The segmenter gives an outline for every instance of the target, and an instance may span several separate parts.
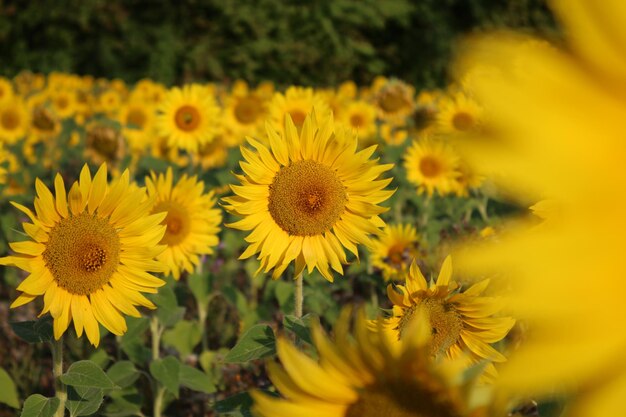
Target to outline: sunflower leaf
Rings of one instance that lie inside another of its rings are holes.
[[[53,337],[53,318],[49,315],[47,315],[35,321],[11,322],[10,324],[15,334],[27,343],[38,343],[50,341]]]
[[[155,360],[150,363],[150,372],[154,378],[158,381],[171,393],[177,398],[179,397],[180,379],[180,363],[178,359],[172,356],[169,356],[165,358]]]
[[[208,394],[216,392],[216,388],[211,378],[203,372],[193,367],[182,364],[180,368],[180,384],[193,390],[203,392]]]
[[[14,382],[8,373],[4,369],[0,368],[0,403],[4,403],[11,407],[15,408],[19,408],[19,400],[17,390]]]
[[[28,397],[25,402],[20,417],[51,417],[55,415],[60,403],[59,398],[48,398],[39,394],[35,394]]]
[[[116,389],[119,388],[98,365],[91,361],[83,360],[74,363],[70,366],[67,372],[59,377],[64,384],[78,388]]]
[[[264,358],[276,354],[276,343],[274,333],[271,327],[267,325],[263,325],[259,324],[252,327],[242,335],[236,344],[225,356],[224,361],[228,363],[244,363],[249,361]]]

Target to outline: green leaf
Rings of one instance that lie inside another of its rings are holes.
[[[188,276],[188,286],[194,296],[199,304],[205,304],[209,301],[209,297],[211,293],[211,277],[209,271],[205,271],[200,274],[193,273]]]
[[[225,413],[223,414],[236,415],[233,413],[237,412],[244,417],[252,417],[252,414],[250,410],[254,402],[248,392],[243,392],[234,395],[223,400],[219,401],[215,404],[215,411],[220,414]]]
[[[15,385],[12,379],[8,373],[4,369],[0,368],[0,402],[8,405],[14,408],[19,408],[19,400],[17,390]]]
[[[282,311],[289,311],[288,308],[293,308],[293,299],[294,287],[293,283],[282,281],[276,281],[275,290],[275,295],[280,307]]]
[[[133,363],[130,361],[119,361],[110,367],[107,372],[107,376],[117,385],[123,388],[130,386],[139,378],[140,374]]]
[[[193,367],[182,364],[180,368],[180,384],[195,391],[203,392],[208,394],[216,392],[216,388],[209,376],[203,372]]]
[[[103,389],[97,388],[75,387],[70,386],[67,391],[68,397],[65,406],[70,413],[70,417],[81,416],[87,416],[95,413],[100,407],[104,399]]]
[[[197,322],[186,321],[184,320],[178,322],[173,329],[165,331],[163,335],[162,340],[165,345],[172,346],[178,351],[181,357],[188,356],[193,350],[198,343],[200,343],[202,336],[202,330]]]
[[[276,351],[275,338],[272,328],[267,325],[263,325],[259,324],[252,327],[242,335],[237,343],[228,353],[223,360],[228,363],[242,363],[274,355]]]
[[[20,417],[53,417],[59,407],[60,403],[59,398],[48,398],[39,394],[35,394],[28,397],[25,402]]]
[[[177,301],[175,292],[169,284],[160,289],[158,293],[153,295],[152,299],[158,308],[156,313],[159,320],[165,327],[172,327],[183,318],[185,311],[184,307],[179,307]]]
[[[49,341],[53,339],[53,318],[49,315],[47,315],[35,321],[13,322],[10,324],[15,334],[23,340],[29,343],[40,343]]]
[[[163,359],[159,359],[155,360],[150,363],[150,372],[154,378],[158,381],[171,393],[177,398],[179,397],[180,377],[180,363],[178,359],[172,356],[169,356]]]
[[[301,340],[305,341],[306,343],[313,344],[312,342],[310,330],[310,324],[311,316],[308,314],[300,318],[298,318],[292,315],[286,315],[283,320],[283,324],[285,328],[292,332]]]
[[[89,358],[89,360],[93,362],[101,368],[102,368],[106,367],[111,360],[107,353],[104,349],[97,349]]]
[[[75,387],[106,389],[114,389],[119,388],[107,375],[100,367],[93,362],[86,360],[73,363],[65,374],[61,375],[60,379],[64,384]]]

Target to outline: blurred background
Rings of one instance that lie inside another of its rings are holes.
[[[317,86],[332,86],[349,79],[364,85],[380,74],[401,78],[419,88],[441,87],[446,84],[446,71],[456,38],[463,34],[505,26],[535,32],[552,40],[559,38],[554,19],[543,0],[161,0],[55,0],[53,8],[48,1],[0,0],[0,76],[12,77],[24,69],[46,73],[57,71],[122,79],[131,83],[147,77],[169,85],[193,81],[228,82],[239,77],[253,84],[266,80],[274,81],[278,86],[293,84]]]

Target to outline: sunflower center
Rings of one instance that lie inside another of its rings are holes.
[[[351,126],[358,128],[363,126],[365,123],[364,117],[362,115],[358,114],[355,114],[350,117],[350,122]]]
[[[431,178],[438,176],[441,171],[441,165],[439,161],[434,157],[426,156],[421,159],[419,163],[419,167],[420,171],[424,177]]]
[[[245,97],[238,101],[234,108],[234,113],[236,120],[242,124],[251,124],[255,123],[259,115],[260,111],[261,103],[257,99],[249,97]]]
[[[379,100],[379,105],[385,112],[390,113],[394,113],[405,107],[407,104],[405,99],[402,94],[396,91],[389,91],[382,94]]]
[[[273,218],[280,227],[291,235],[308,236],[321,234],[331,229],[344,211],[347,200],[345,188],[335,172],[330,167],[311,160],[304,160],[295,162],[279,171],[269,189],[269,211]]]
[[[402,338],[403,332],[420,305],[425,308],[428,315],[431,327],[431,354],[435,355],[444,353],[459,340],[461,332],[463,329],[463,321],[460,313],[455,309],[453,305],[442,299],[436,298],[426,298],[419,304],[408,309],[404,314],[400,321],[399,328],[399,337]]]
[[[452,120],[452,124],[456,130],[461,131],[467,131],[472,128],[474,124],[474,120],[472,116],[468,113],[464,112],[459,112],[454,115]]]
[[[366,388],[361,394],[356,402],[350,405],[346,411],[345,417],[461,417],[457,405],[441,393],[428,389],[428,384],[419,385],[412,383],[402,384],[396,383],[385,387],[375,386]]]
[[[144,112],[142,110],[138,109],[133,109],[128,112],[127,116],[126,121],[128,125],[133,125],[141,129],[143,128],[146,122],[146,116]]]
[[[55,102],[57,108],[61,109],[65,109],[69,104],[69,100],[65,97],[62,96],[62,97],[57,98]]]
[[[6,109],[2,114],[0,118],[0,122],[3,128],[7,130],[13,130],[18,127],[20,123],[20,119],[19,114],[15,111],[11,109]]]
[[[155,206],[153,213],[157,213],[165,211],[168,213],[162,224],[166,226],[166,231],[160,243],[172,246],[179,244],[185,239],[190,232],[190,221],[188,212],[183,207],[172,201],[165,201]]]
[[[412,260],[410,258],[412,253],[411,248],[403,244],[395,244],[389,248],[385,262],[396,269],[400,269]]]
[[[193,131],[199,126],[201,118],[200,114],[197,108],[188,105],[184,105],[177,110],[175,114],[175,122],[178,128],[184,131]]]
[[[299,128],[303,125],[306,118],[306,113],[301,110],[298,109],[294,110],[288,111],[295,126]]]
[[[55,126],[55,121],[50,111],[45,108],[40,106],[36,108],[33,112],[33,125],[38,129],[42,131],[53,131]]]
[[[85,212],[59,221],[51,230],[43,257],[46,266],[51,272],[57,284],[72,294],[83,295],[88,295],[98,290],[108,283],[119,263],[121,248],[119,237],[116,230],[107,220]]]
[[[108,160],[115,160],[119,149],[121,137],[115,129],[107,126],[93,126],[87,133],[87,145]]]

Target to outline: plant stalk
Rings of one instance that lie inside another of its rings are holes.
[[[60,379],[60,377],[63,373],[63,336],[57,340],[51,341],[51,346],[53,365],[53,373],[55,384],[55,392],[56,396],[59,400],[59,406],[55,414],[55,417],[63,417],[65,413],[65,405],[67,398],[67,388]]]

